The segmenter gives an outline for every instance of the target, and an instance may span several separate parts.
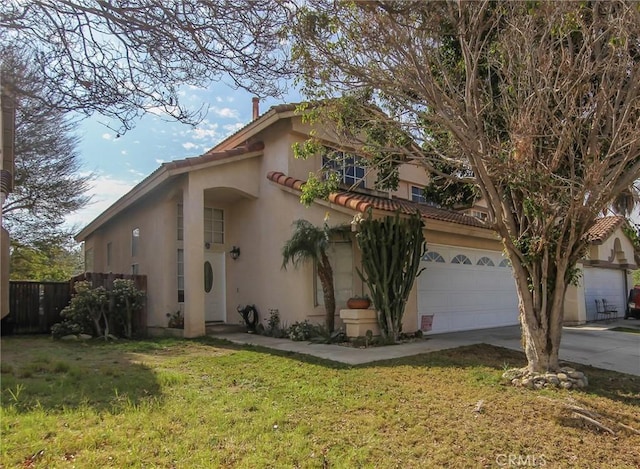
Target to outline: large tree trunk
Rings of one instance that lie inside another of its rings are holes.
[[[566,270],[554,263],[546,262],[542,259],[534,262],[526,268],[519,262],[517,256],[512,256],[512,262],[519,300],[520,323],[522,330],[522,343],[527,359],[529,372],[535,372],[540,373],[559,370],[559,351],[564,313],[564,301],[567,285],[565,277]],[[555,279],[550,280],[549,272],[554,274]],[[545,272],[540,278],[535,274],[539,272]]]
[[[325,252],[322,252],[320,262],[318,262],[318,273],[323,291],[324,302],[326,315],[325,320],[326,326],[329,332],[333,332],[335,327],[335,314],[336,306],[333,279],[333,272],[328,258]]]

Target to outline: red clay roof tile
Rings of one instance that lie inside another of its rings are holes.
[[[403,199],[395,198],[386,198],[349,191],[339,191],[330,194],[328,199],[332,203],[360,212],[365,212],[370,208],[383,211],[392,212],[399,211],[404,214],[411,214],[418,211],[423,218],[450,222],[465,225],[488,229],[490,228],[479,219],[457,212],[417,203]],[[305,182],[288,176],[283,173],[274,171],[267,174],[268,179],[278,184],[295,190],[300,191]]]
[[[191,157],[179,160],[174,160],[170,162],[163,163],[163,167],[167,169],[173,169],[196,166],[204,163],[216,161],[247,153],[264,149],[264,143],[260,141],[247,145],[241,146],[227,150],[217,151],[210,150],[202,155],[195,157]]]
[[[622,216],[617,215],[613,216],[609,216],[598,219],[595,224],[591,227],[587,233],[587,237],[591,243],[601,243],[608,239],[614,231],[624,223],[626,219]]]

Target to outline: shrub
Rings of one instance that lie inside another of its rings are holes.
[[[304,341],[308,340],[317,335],[316,327],[307,320],[302,321],[304,322],[296,322],[291,325],[288,330],[288,336],[290,340],[297,341]]]
[[[91,284],[86,281],[76,282],[74,286],[75,294],[72,298],[69,305],[61,311],[62,322],[53,325],[51,330],[53,336],[57,338],[67,335],[84,333],[107,337],[113,334],[118,335],[122,333],[127,337],[132,337],[132,319],[133,313],[141,309],[144,299],[144,292],[137,289],[132,281],[128,280],[116,279],[113,284],[113,289],[109,292],[103,287],[91,288]]]

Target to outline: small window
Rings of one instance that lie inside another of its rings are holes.
[[[85,271],[88,272],[92,272],[94,267],[94,263],[93,248],[89,248],[85,250]]]
[[[430,262],[445,263],[445,261],[443,257],[438,253],[434,251],[428,251],[422,258],[423,261]]]
[[[511,265],[509,259],[504,259],[499,263],[499,267],[510,267]]]
[[[451,263],[456,264],[472,265],[472,263],[470,259],[466,256],[462,254],[458,254],[452,259]]]
[[[184,302],[184,249],[177,249],[177,280],[178,298],[178,302]]]
[[[184,213],[183,204],[178,204],[177,207],[177,240],[183,240],[184,238]]]
[[[424,189],[420,187],[416,186],[411,186],[411,201],[419,203],[425,203],[427,202],[424,194]]]
[[[323,156],[322,161],[322,167],[324,171],[337,173],[339,181],[349,186],[353,186],[361,188],[365,188],[365,178],[366,170],[365,166],[361,164],[361,158],[352,155],[348,155],[338,151],[333,151],[330,156]]]
[[[473,210],[472,212],[472,216],[481,220],[482,221],[487,221],[488,219],[488,213],[481,211],[477,210]]]
[[[110,242],[108,242],[106,246],[106,266],[109,267],[111,266],[112,260],[112,243]]]
[[[204,210],[204,239],[205,243],[214,244],[224,244],[224,212],[222,209],[206,208]]]
[[[487,257],[482,257],[478,260],[477,265],[486,266],[495,266],[494,262],[489,258]]]
[[[140,229],[135,227],[132,231],[131,250],[131,256],[135,258],[138,254],[139,246],[140,233]]]
[[[209,261],[205,261],[204,268],[204,285],[205,293],[210,293],[213,287],[213,271],[211,263]]]
[[[131,265],[131,271],[132,275],[138,275],[139,273],[139,264],[135,263]]]

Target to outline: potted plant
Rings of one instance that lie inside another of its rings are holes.
[[[352,297],[347,300],[347,307],[350,309],[368,309],[371,304],[371,299],[366,295],[361,296],[356,296]]]

